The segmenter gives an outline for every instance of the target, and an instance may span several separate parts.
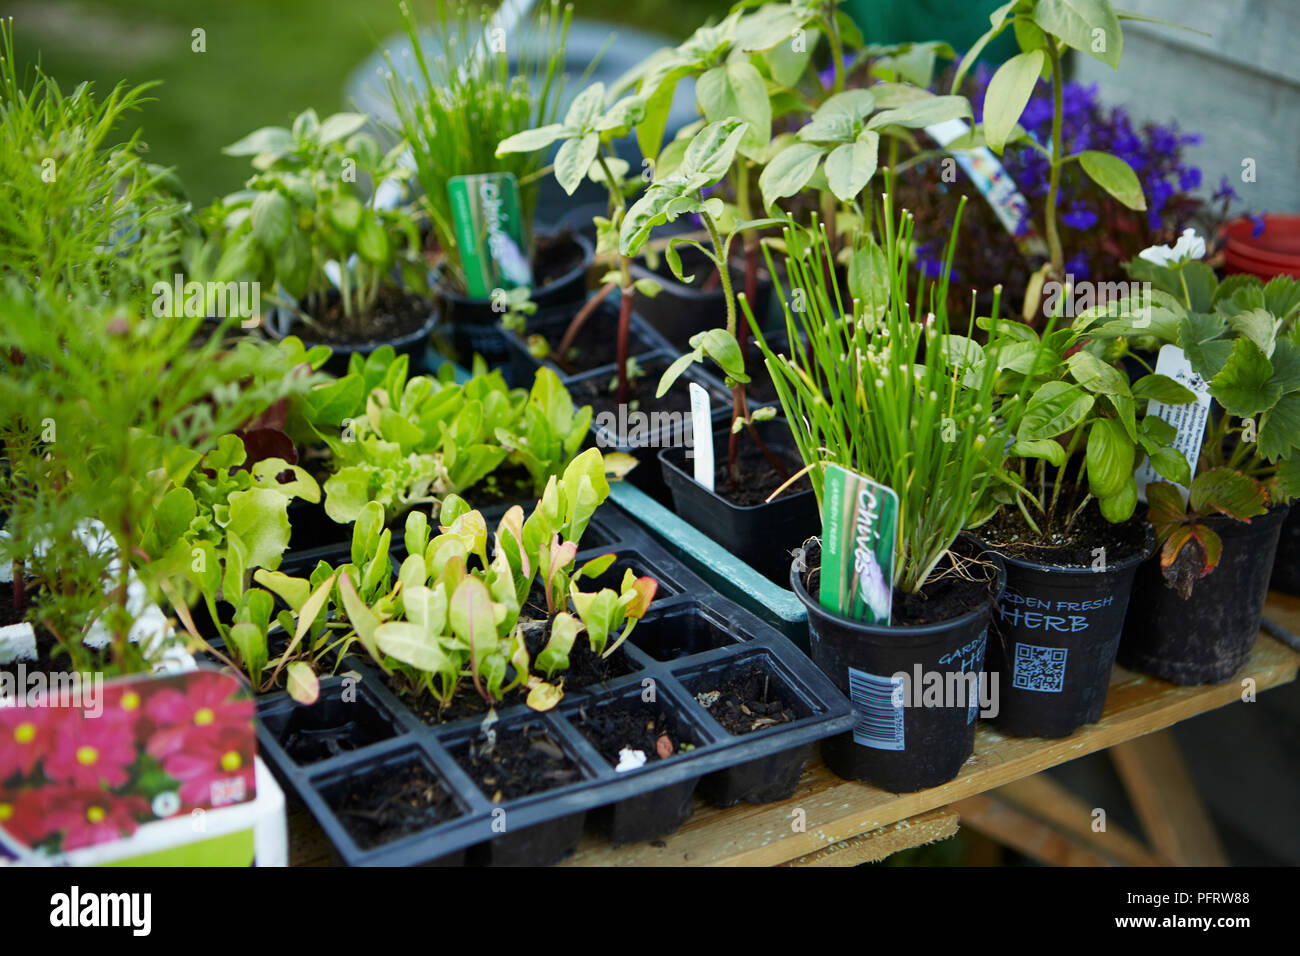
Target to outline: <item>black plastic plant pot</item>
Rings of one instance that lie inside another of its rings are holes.
[[[784,493],[774,501],[742,506],[734,504],[721,494],[709,490],[695,480],[684,447],[668,447],[659,452],[664,481],[672,496],[674,509],[679,516],[746,563],[777,583],[782,582],[788,570],[790,555],[820,524],[816,497],[812,489]],[[757,424],[760,436],[773,452],[789,461],[799,462],[787,422],[778,418]],[[729,426],[713,432],[714,462],[725,467],[730,431]],[[743,432],[740,437],[742,446],[753,442]]]
[[[444,307],[445,326],[460,365],[470,367],[474,354],[481,355],[491,368],[506,364],[511,356],[500,324],[501,313],[493,308],[492,300],[471,297],[456,290],[443,280],[441,272],[435,272],[435,290]],[[576,248],[578,254],[570,256],[575,264],[532,289],[530,299],[542,310],[582,301],[586,295],[587,272],[593,262],[594,249],[585,237],[577,233],[553,234],[540,234],[537,238],[539,248],[545,243],[552,243],[554,251],[550,253],[558,258],[567,250]],[[539,268],[535,255],[534,269]]]
[[[611,376],[617,368],[617,337],[620,312],[618,302],[602,302],[594,308],[575,337],[575,351],[570,361],[561,362],[553,354],[540,359],[531,351],[528,340],[536,334],[545,338],[552,350],[557,349],[582,303],[571,304],[537,313],[527,321],[525,336],[510,330],[503,331],[511,357],[507,367],[510,384],[516,387],[530,387],[537,370],[545,364],[565,382],[597,369],[608,369]],[[667,344],[648,325],[643,318],[633,312],[629,318],[628,357],[640,362],[650,353],[664,348]]]
[[[993,616],[993,627],[988,649],[988,671],[997,712],[989,717],[999,730],[1015,736],[1065,737],[1084,725],[1097,721],[1102,715],[1137,568],[1154,548],[1154,532],[1147,526],[1145,540],[1135,554],[1096,568],[1039,563],[996,551],[1006,566],[1006,585]]]
[[[1195,582],[1190,596],[1186,601],[1163,579],[1159,551],[1138,568],[1133,595],[1117,658],[1121,665],[1182,685],[1227,682],[1240,670],[1251,652],[1258,633],[1278,543],[1289,509],[1280,505],[1246,522],[1218,515],[1200,519],[1218,533],[1223,545],[1218,565],[1207,576]]]
[[[299,705],[288,699],[262,712],[261,719],[266,731],[273,735],[285,754],[299,766],[307,766],[390,739],[399,733],[397,722],[368,687],[358,684],[345,686],[342,678],[331,678],[321,682],[320,694],[315,704],[309,706]]]
[[[1282,527],[1270,584],[1270,588],[1292,595],[1300,596],[1300,511],[1292,509]]]
[[[591,441],[605,453],[622,452],[638,459],[638,465],[627,475],[627,480],[657,500],[668,502],[669,496],[662,467],[656,461],[659,450],[666,448],[682,448],[690,442],[692,434],[689,383],[698,383],[709,392],[714,427],[730,418],[730,396],[720,381],[697,367],[689,370],[676,381],[662,400],[655,397],[657,382],[676,355],[663,350],[640,359],[644,376],[639,380],[640,402],[635,395],[625,406],[615,402],[614,367],[601,369],[570,379],[566,384],[576,406],[592,405]]]
[[[322,367],[324,371],[340,377],[346,374],[352,354],[358,354],[364,357],[385,345],[392,346],[397,354],[408,356],[411,375],[427,371],[426,357],[431,336],[440,319],[439,311],[431,306],[428,317],[418,328],[397,337],[360,343],[334,342],[322,342],[311,328],[293,314],[281,309],[273,309],[268,312],[262,326],[270,338],[278,341],[289,335],[297,335],[308,349],[321,344],[328,345],[332,354]]]
[[[701,729],[693,713],[682,706],[678,700],[652,679],[652,683],[643,687],[639,684],[601,699],[584,702],[567,714],[573,725],[616,771],[630,778],[660,764],[668,764],[711,739]],[[595,830],[617,844],[656,839],[675,832],[694,811],[694,793],[700,777],[695,775],[658,789],[621,800],[595,812],[592,822]],[[622,751],[622,738],[608,734],[612,725],[642,726],[653,721],[676,741],[677,751],[665,757],[650,753],[648,762],[638,769],[618,771]]]
[[[791,588],[809,611],[810,658],[853,703],[857,722],[852,731],[822,741],[822,757],[833,772],[845,779],[865,781],[890,792],[905,793],[941,785],[956,776],[972,752],[980,699],[975,687],[983,671],[991,606],[1005,587],[1006,571],[994,554],[995,576],[989,587],[989,598],[959,617],[938,624],[892,627],[870,625],[827,611],[809,592],[804,582],[820,570],[820,546],[810,542],[802,559],[797,557],[790,567]],[[937,681],[945,690],[938,701],[926,701],[922,688]]]
[[[581,839],[587,815],[585,811],[531,826],[516,832],[505,832],[491,840],[470,848],[465,862],[471,866],[513,867],[549,866],[562,861],[573,853]]]
[[[698,776],[650,792],[637,795],[599,809],[592,814],[593,831],[617,845],[658,839],[676,832],[694,811],[694,796],[699,780]]]
[[[680,251],[685,275],[696,277],[698,282],[689,286],[677,281],[663,260],[658,270],[651,270],[642,262],[633,262],[630,267],[633,279],[649,278],[661,284],[661,291],[651,298],[636,293],[633,308],[639,313],[680,352],[689,349],[690,336],[720,326],[726,307],[721,285],[715,284],[709,288],[703,287],[716,268],[701,253],[690,247],[682,247]],[[771,302],[772,282],[765,265],[759,265],[756,300],[750,304],[760,325],[765,324]],[[733,258],[731,265],[731,278],[736,294],[744,291],[744,265]]]

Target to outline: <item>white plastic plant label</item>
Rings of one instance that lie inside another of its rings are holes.
[[[1169,405],[1153,400],[1149,404],[1147,414],[1159,417],[1174,427],[1177,434],[1172,446],[1184,456],[1194,477],[1207,422],[1211,400],[1208,382],[1194,372],[1182,349],[1173,345],[1164,345],[1158,354],[1155,373],[1167,376],[1192,391],[1197,396],[1194,402],[1182,405]],[[1146,460],[1135,475],[1140,500],[1146,501],[1145,487],[1151,482],[1164,481]],[[1178,485],[1185,503],[1189,493],[1187,488]]]
[[[691,381],[689,388],[691,399],[692,445],[693,472],[695,480],[710,491],[714,491],[714,454],[712,434],[710,400],[707,390],[697,383]]]

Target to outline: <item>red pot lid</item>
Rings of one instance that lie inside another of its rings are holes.
[[[1300,215],[1282,214],[1267,214],[1263,217],[1264,227],[1257,236],[1252,235],[1255,229],[1255,222],[1247,216],[1233,220],[1224,227],[1228,250],[1258,261],[1284,266],[1300,266]]]

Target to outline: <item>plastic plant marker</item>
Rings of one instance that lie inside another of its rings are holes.
[[[890,488],[838,466],[827,466],[825,473],[822,546],[824,558],[820,580],[819,602],[827,609],[867,623],[889,625],[892,613],[892,597],[899,509],[899,496]]]
[[[694,479],[710,491],[714,491],[714,461],[710,404],[708,392],[696,382],[690,382],[693,465]]]
[[[1149,403],[1148,416],[1153,415],[1172,425],[1178,433],[1172,447],[1184,455],[1194,477],[1210,409],[1210,383],[1194,372],[1182,349],[1173,345],[1165,345],[1159,350],[1155,374],[1167,376],[1195,393],[1195,402],[1183,405],[1167,405],[1154,399]],[[1135,476],[1139,498],[1145,500],[1146,486],[1154,481],[1163,481],[1147,460],[1138,470]],[[1188,488],[1178,486],[1185,503],[1188,496]]]
[[[530,287],[533,280],[522,216],[518,185],[514,175],[506,172],[452,177],[447,184],[469,295],[478,298],[489,298],[494,290]]]

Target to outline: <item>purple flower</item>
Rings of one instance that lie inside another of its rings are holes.
[[[1221,180],[1218,188],[1212,197],[1215,202],[1224,199],[1231,201],[1239,201],[1240,198],[1233,188],[1228,178],[1224,175]]]
[[[1079,203],[1074,203],[1071,207],[1070,211],[1065,213],[1061,218],[1063,223],[1071,228],[1079,230],[1086,230],[1092,228],[1098,222],[1098,216],[1094,211]]]
[[[1202,179],[1201,170],[1197,167],[1193,166],[1184,168],[1180,173],[1179,180],[1179,189],[1185,192],[1192,190],[1200,186]]]
[[[1065,262],[1067,275],[1072,275],[1077,280],[1089,280],[1091,272],[1087,255],[1083,252],[1080,252]]]
[[[1252,214],[1249,217],[1253,227],[1251,237],[1256,239],[1265,231],[1266,225],[1265,220],[1262,214]]]

